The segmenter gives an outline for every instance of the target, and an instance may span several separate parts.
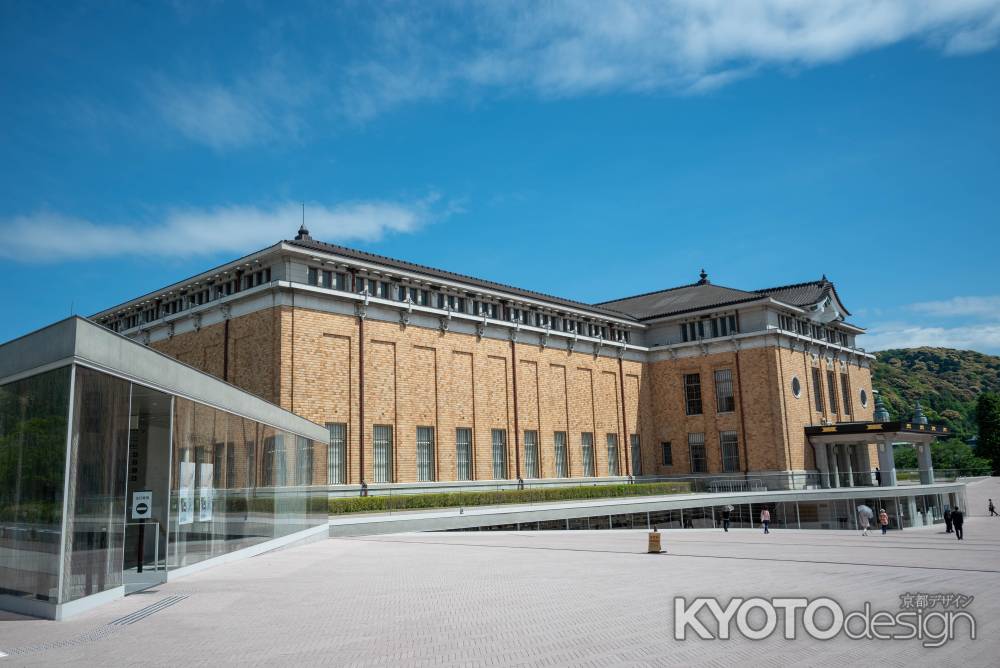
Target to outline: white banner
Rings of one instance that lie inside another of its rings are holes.
[[[199,465],[200,483],[198,501],[198,521],[211,521],[213,510],[213,465],[204,463]]]
[[[179,478],[178,507],[178,525],[187,525],[193,523],[194,500],[195,466],[194,462],[180,462]]]

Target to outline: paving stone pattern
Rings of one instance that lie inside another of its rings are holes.
[[[6,615],[0,622],[0,667],[22,665],[355,665],[362,666],[487,665],[868,666],[995,666],[1000,652],[1000,519],[984,518],[987,495],[1000,501],[1000,483],[994,479],[970,485],[967,540],[959,542],[936,527],[862,537],[853,532],[787,530],[765,536],[755,530],[678,530],[662,532],[667,555],[645,555],[645,531],[473,532],[411,534],[321,541],[214,568],[122,600],[68,622],[57,623]],[[831,596],[851,611],[870,601],[875,610],[898,611],[901,593],[969,593],[976,597],[969,609],[978,619],[978,640],[959,639],[938,649],[926,649],[917,641],[770,639],[762,641],[673,640],[673,596],[766,596]],[[163,600],[184,596],[129,625],[111,624]]]

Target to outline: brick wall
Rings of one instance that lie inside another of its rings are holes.
[[[689,474],[688,433],[704,432],[709,472],[722,471],[720,431],[736,431],[740,450],[740,470],[761,471],[814,468],[813,453],[804,440],[803,427],[828,419],[870,420],[873,408],[869,369],[835,362],[840,413],[831,413],[826,384],[827,358],[776,347],[743,350],[645,364],[531,345],[371,320],[364,321],[364,433],[360,433],[360,388],[359,323],[356,317],[283,306],[231,319],[227,347],[222,323],[153,343],[153,347],[220,378],[225,370],[230,382],[320,424],[347,424],[347,481],[373,480],[373,424],[393,426],[393,477],[396,482],[417,482],[416,428],[433,427],[435,438],[434,478],[444,481],[457,479],[455,429],[472,429],[474,479],[493,479],[492,429],[506,430],[508,478],[524,475],[524,430],[537,431],[541,477],[555,477],[554,432],[567,433],[567,457],[571,476],[582,476],[582,433],[592,433],[596,474],[609,475],[607,434],[617,435],[619,474],[631,471],[630,434],[639,434],[643,474]],[[736,403],[734,411],[719,412],[716,399],[715,370],[731,369]],[[702,414],[686,416],[683,377],[691,372],[701,375]],[[812,367],[820,368],[824,394],[823,411],[814,411]],[[844,414],[839,373],[848,373],[853,414]],[[661,442],[672,442],[673,466],[662,465]],[[516,366],[518,431],[515,435],[514,367]],[[863,386],[869,395],[868,407],[862,407],[857,393]],[[792,391],[792,378],[798,378],[801,390],[797,398]]]

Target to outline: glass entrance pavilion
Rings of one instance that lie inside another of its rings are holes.
[[[250,555],[327,531],[326,429],[81,318],[71,318],[0,346],[0,608],[60,620],[102,603],[226,559]]]

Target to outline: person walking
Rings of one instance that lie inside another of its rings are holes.
[[[725,506],[722,512],[722,520],[723,524],[724,532],[728,532],[730,526],[731,518],[731,506]]]
[[[868,536],[869,534],[870,522],[868,513],[860,510],[858,514],[859,518],[859,524],[862,530],[861,535],[864,536]]]
[[[952,522],[954,527],[954,531],[958,540],[964,540],[963,533],[964,515],[960,509],[957,507],[952,513]]]
[[[989,516],[1000,516],[997,512],[994,503],[992,499],[988,499],[988,506]]]
[[[886,535],[888,527],[889,521],[889,517],[885,509],[881,508],[879,514],[879,522],[881,529],[882,535]]]
[[[951,509],[946,507],[943,515],[946,527],[946,533],[953,533],[953,515]]]
[[[770,514],[768,509],[765,505],[761,511],[760,516],[760,520],[764,530],[763,533],[765,534],[769,534],[769,526],[771,519]]]

